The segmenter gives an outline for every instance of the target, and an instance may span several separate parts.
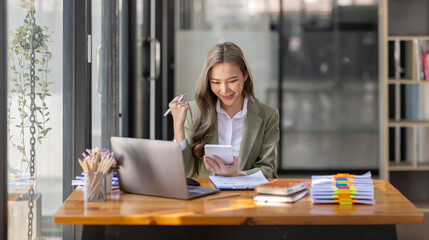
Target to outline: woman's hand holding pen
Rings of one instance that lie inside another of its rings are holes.
[[[243,172],[238,171],[238,160],[236,156],[233,157],[233,163],[230,165],[225,165],[223,161],[218,157],[215,154],[213,159],[212,157],[204,156],[204,163],[207,169],[208,170],[217,174],[225,176],[231,176],[229,177],[236,176],[244,176],[245,174],[241,173]]]
[[[182,95],[178,96],[176,96],[169,104],[169,108],[170,108],[173,119],[174,125],[174,136],[177,142],[182,142],[185,138],[184,125],[189,107],[188,105],[183,99]]]

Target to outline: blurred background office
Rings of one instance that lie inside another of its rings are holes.
[[[208,49],[215,44],[224,41],[232,41],[241,46],[247,57],[255,80],[255,93],[259,100],[278,108],[281,115],[281,141],[279,159],[280,170],[355,169],[376,169],[378,165],[378,103],[377,4],[373,1],[341,1],[321,0],[285,1],[281,2],[283,10],[281,17],[279,13],[280,1],[182,1],[175,11],[174,65],[175,93],[194,92],[195,82],[201,70],[204,57]]]
[[[73,239],[75,230],[70,226],[63,227],[52,224],[52,216],[73,189],[70,183],[81,171],[76,160],[86,148],[98,146],[110,148],[110,136],[123,136],[171,140],[173,136],[171,116],[164,118],[162,113],[168,108],[169,101],[176,95],[187,92],[186,100],[192,100],[196,82],[203,65],[205,55],[211,46],[224,41],[233,41],[242,48],[249,62],[255,81],[255,93],[259,100],[279,109],[281,136],[278,155],[278,170],[280,174],[313,173],[347,170],[352,171],[372,170],[376,173],[379,167],[379,98],[378,37],[379,31],[378,12],[379,0],[160,0],[91,0],[85,1],[63,0],[23,1],[34,4],[36,24],[46,28],[44,34],[51,36],[46,51],[51,52],[47,73],[41,77],[51,83],[45,103],[49,110],[49,120],[44,130],[50,128],[36,147],[35,175],[37,179],[36,192],[41,194],[40,206],[34,218],[37,223],[35,236],[41,236],[47,239]],[[9,126],[8,145],[8,176],[29,173],[31,162],[29,147],[23,149],[16,137],[29,126],[21,127],[14,124]],[[19,1],[7,0],[7,32],[16,31],[19,26],[25,26],[25,20],[29,10]],[[22,210],[9,208],[9,230],[13,232],[27,228],[26,201]],[[18,92],[12,92],[15,82],[9,80],[9,104],[8,120],[25,117],[19,107]],[[9,70],[19,62],[16,57],[7,61]],[[9,185],[9,193],[20,193],[20,187]],[[11,45],[14,34],[1,33]],[[25,133],[22,139],[26,145],[31,134]],[[20,74],[10,70],[8,76],[14,78]],[[10,240],[19,235],[9,234]]]

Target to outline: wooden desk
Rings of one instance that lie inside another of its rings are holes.
[[[381,180],[374,180],[376,206],[364,205],[342,206],[335,204],[312,204],[309,195],[297,203],[272,206],[254,204],[252,197],[254,191],[222,191],[218,194],[203,197],[192,200],[179,200],[123,193],[116,191],[109,195],[106,202],[83,202],[83,189],[80,187],[75,190],[63,204],[54,216],[53,220],[55,224],[102,225],[118,226],[123,225],[166,225],[170,226],[213,225],[217,227],[230,225],[235,226],[239,225],[248,226],[260,225],[291,226],[295,229],[301,225],[325,225],[318,230],[335,229],[332,231],[344,231],[349,234],[354,228],[357,232],[368,231],[367,228],[382,229],[378,239],[396,238],[395,224],[407,224],[422,223],[424,218],[421,212],[387,181]],[[203,187],[214,187],[207,179],[197,179]],[[215,199],[219,197],[238,193],[239,196]],[[307,228],[302,228],[302,233],[308,232]],[[241,232],[239,236],[243,236]]]

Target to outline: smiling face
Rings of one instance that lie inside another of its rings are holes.
[[[217,64],[211,68],[210,85],[211,89],[215,95],[219,98],[221,102],[221,106],[228,114],[232,112],[235,114],[241,110],[244,99],[243,92],[244,84],[247,79],[248,75],[247,73],[243,74],[243,73],[237,65],[230,63],[223,63]]]

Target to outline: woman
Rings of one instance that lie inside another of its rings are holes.
[[[174,122],[174,140],[181,144],[187,177],[207,177],[214,174],[229,176],[242,176],[251,174],[261,170],[267,179],[277,177],[276,168],[276,159],[277,145],[279,138],[279,116],[277,110],[259,102],[254,96],[253,81],[247,62],[242,51],[235,43],[227,42],[212,47],[207,54],[202,72],[196,88],[195,100],[187,103],[182,100],[178,102],[180,95],[173,99],[169,104]],[[205,144],[233,145],[234,160],[231,165],[225,165],[221,159],[217,157],[212,158],[204,155],[204,148]]]

